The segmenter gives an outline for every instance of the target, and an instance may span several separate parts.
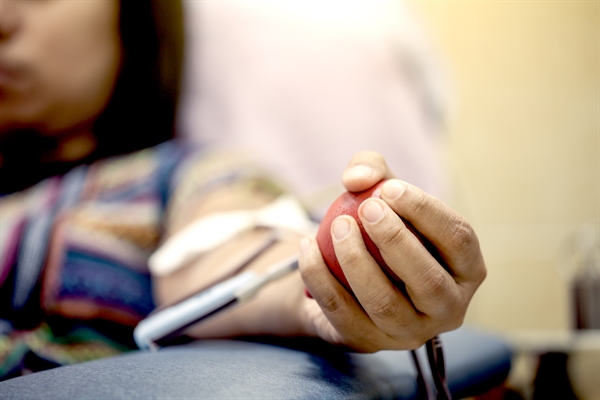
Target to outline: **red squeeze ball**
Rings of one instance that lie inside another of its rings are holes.
[[[357,222],[367,249],[372,256],[386,274],[390,280],[397,284],[401,284],[401,281],[387,265],[383,259],[379,250],[365,231],[358,215],[358,209],[361,203],[365,200],[372,197],[380,198],[380,192],[385,180],[379,182],[370,189],[360,192],[346,192],[336,199],[329,209],[321,222],[316,238],[321,253],[326,264],[336,278],[351,292],[351,288],[336,257],[331,236],[331,224],[339,215],[348,215],[353,217]]]
[[[385,181],[383,179],[371,188],[361,192],[346,192],[336,199],[329,209],[321,222],[316,238],[321,253],[326,264],[332,273],[343,286],[351,292],[350,286],[336,257],[331,236],[331,224],[339,215],[348,215],[353,217],[357,222],[360,229],[363,240],[367,249],[374,259],[382,269],[390,281],[403,290],[404,283],[400,279],[389,267],[382,258],[380,251],[365,231],[358,215],[358,208],[363,201],[371,197],[380,198],[381,188]],[[401,218],[406,227],[421,243],[429,252],[443,267],[447,269],[446,265],[435,246],[424,237],[407,221]],[[307,289],[306,296],[312,297]]]

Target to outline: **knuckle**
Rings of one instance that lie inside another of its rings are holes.
[[[432,297],[437,298],[441,297],[446,294],[448,287],[448,280],[445,271],[441,268],[436,265],[433,265],[425,270],[422,276],[422,281],[421,288],[423,292]]]
[[[343,299],[334,291],[329,291],[318,299],[318,303],[322,310],[327,314],[331,314],[336,312],[341,309],[344,303]]]
[[[398,303],[395,292],[389,291],[381,291],[375,296],[366,302],[365,307],[374,319],[385,320],[393,319],[397,321],[397,311]],[[399,324],[403,326],[402,321],[398,321]],[[403,327],[400,325],[399,329]]]
[[[383,233],[379,242],[382,247],[396,247],[400,244],[404,243],[409,237],[409,233],[408,229],[400,224],[393,224],[386,229]]]
[[[343,249],[343,251],[336,250],[336,256],[340,265],[344,267],[348,267],[352,268],[358,263],[361,257],[361,253],[358,247],[354,246],[348,246]]]
[[[477,242],[477,238],[475,233],[473,229],[469,223],[467,223],[465,219],[461,217],[457,217],[453,224],[449,238],[449,242],[450,246],[458,251],[465,251],[470,249],[474,247]]]
[[[416,190],[412,190],[413,198],[410,210],[413,215],[418,215],[426,213],[429,208],[431,204],[431,200],[427,194],[423,192]]]

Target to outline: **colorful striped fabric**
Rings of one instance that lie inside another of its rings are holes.
[[[247,179],[260,173],[238,155],[207,155],[173,140],[153,148],[75,168],[65,175],[48,179],[25,191],[0,198],[0,380],[27,370],[37,370],[82,360],[81,352],[100,356],[122,351],[125,347],[101,335],[80,335],[83,341],[66,340],[74,329],[81,331],[83,325],[77,324],[56,336],[50,316],[69,321],[109,321],[114,325],[132,327],[155,307],[152,295],[152,282],[147,266],[148,257],[156,248],[167,225],[185,220],[187,208],[215,186]]]

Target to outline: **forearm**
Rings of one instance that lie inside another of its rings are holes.
[[[297,271],[273,283],[265,288],[253,299],[230,311],[225,312],[206,322],[198,325],[188,333],[192,336],[198,338],[209,338],[264,335],[271,336],[306,336],[307,332],[302,323],[301,308],[297,305],[301,304],[303,293],[302,282]]]
[[[233,274],[248,258],[253,260],[244,268],[260,273],[275,263],[298,252],[298,243],[302,235],[288,231],[284,236],[277,234],[278,239],[273,242],[273,231],[265,229],[258,229],[245,232],[202,257],[193,263],[165,276],[155,278],[154,283],[156,298],[159,306],[176,302]],[[304,298],[304,285],[297,271],[267,285],[256,297],[233,309],[213,317],[195,327],[188,333],[195,337],[225,337],[255,335],[268,335],[293,336],[306,334],[306,330],[301,322],[301,310],[299,305]],[[257,252],[262,252],[259,256],[252,259]]]
[[[192,329],[193,335],[200,338],[256,335],[315,336],[337,345],[363,352],[371,352],[386,349],[404,350],[417,348],[437,334],[457,328],[461,324],[470,298],[485,276],[486,271],[476,235],[465,219],[440,201],[406,182],[391,179],[383,185],[379,196],[366,199],[358,207],[356,217],[341,215],[335,219],[330,232],[334,253],[350,286],[345,288],[330,271],[315,239],[304,239],[299,261],[300,274],[294,273],[268,286],[250,302]],[[193,264],[157,280],[156,285],[159,302],[168,302],[194,292],[225,276],[240,255],[251,254],[265,239],[259,230],[252,230],[203,256]],[[383,179],[390,179],[391,173],[378,153],[363,152],[354,157],[343,177],[345,188],[358,192],[371,188]],[[301,234],[293,234],[272,247],[247,267],[262,272],[276,262],[298,252]],[[359,222],[378,250],[389,270],[397,279],[390,279],[366,246]],[[431,244],[440,257],[435,257],[404,222],[402,217]],[[236,191],[238,209],[247,209],[247,199],[253,193]],[[313,299],[304,297],[304,284],[309,289]],[[399,289],[398,280],[403,283]]]

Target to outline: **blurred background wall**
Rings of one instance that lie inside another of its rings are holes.
[[[452,204],[473,223],[480,237],[489,272],[488,278],[476,295],[468,316],[468,322],[503,331],[515,329],[565,329],[570,327],[569,287],[557,270],[560,260],[560,249],[579,226],[591,219],[598,219],[599,207],[599,40],[598,2],[441,2],[412,3],[445,60],[454,92],[454,117],[449,125],[447,144],[454,179]]]
[[[575,237],[581,236],[583,224],[598,231],[599,201],[599,2],[463,2],[443,1],[411,3],[430,35],[443,59],[453,88],[453,111],[449,126],[446,146],[452,177],[451,204],[472,222],[480,238],[488,269],[488,277],[473,299],[467,318],[468,324],[503,332],[515,346],[515,358],[508,384],[526,398],[532,398],[539,354],[549,351],[564,351],[569,354],[568,373],[575,392],[580,399],[600,399],[600,344],[597,333],[577,341],[569,334],[574,318],[571,281],[573,277],[572,248]],[[596,280],[598,275],[598,249],[596,235],[595,260]]]
[[[185,1],[188,30],[188,75],[181,131],[207,144],[249,147],[284,176],[300,196],[324,193],[328,196],[314,196],[326,206],[340,192],[339,176],[353,153],[366,148],[381,151],[399,176],[446,200],[473,223],[480,237],[490,274],[472,303],[466,322],[500,331],[527,329],[566,330],[570,325],[569,286],[558,271],[560,249],[582,223],[598,217],[599,198],[598,95],[598,2],[489,1],[280,1],[250,1]],[[441,130],[424,119],[420,106],[424,91],[431,104],[450,107],[448,122]],[[416,78],[406,71],[407,62],[419,70]],[[442,136],[445,155],[440,156],[436,139]]]
[[[355,153],[362,150],[375,150],[384,155],[393,171],[432,194],[443,195],[447,180],[442,172],[439,148],[440,126],[430,117],[443,107],[441,85],[436,84],[440,75],[431,59],[420,27],[400,2],[322,0],[318,1],[287,0],[283,1],[236,1],[186,2],[188,37],[186,92],[179,132],[213,148],[240,148],[251,151],[317,214],[324,211],[343,190],[340,181],[342,171]]]
[[[597,336],[574,346],[571,333],[573,313],[569,279],[573,278],[573,255],[567,250],[584,224],[597,230],[599,214],[599,3],[595,1],[335,1],[186,1],[189,58],[180,131],[208,145],[249,148],[285,177],[299,196],[324,210],[342,189],[338,180],[347,160],[358,150],[371,149],[384,153],[397,175],[446,200],[473,224],[480,238],[489,273],[470,306],[466,323],[503,334],[516,346],[515,366],[508,383],[530,399],[538,354],[550,350],[571,352],[570,374],[580,398],[600,398],[600,344]],[[429,110],[449,110],[444,127],[431,122]],[[598,243],[592,249],[598,271]]]

